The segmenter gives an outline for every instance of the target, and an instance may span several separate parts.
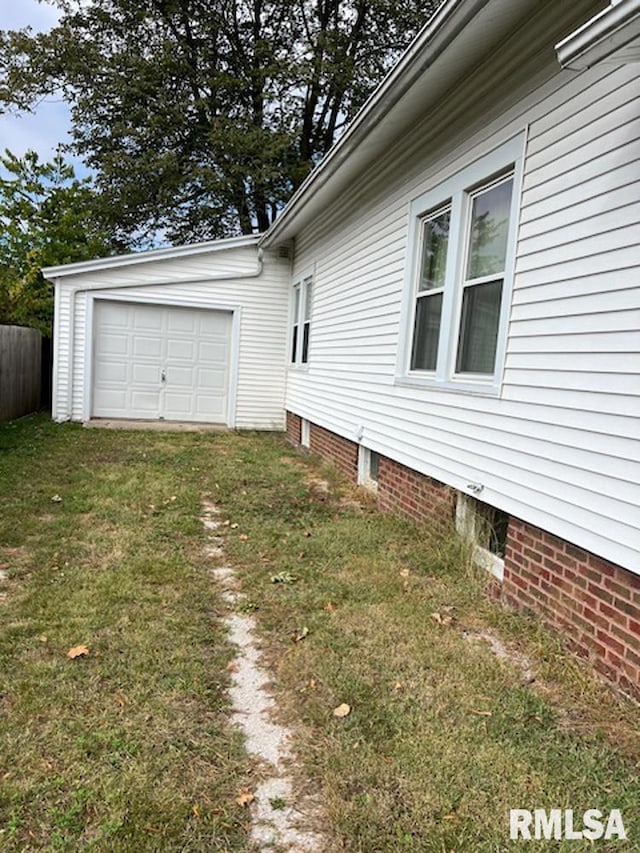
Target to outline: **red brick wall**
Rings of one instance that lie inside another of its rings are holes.
[[[452,527],[454,504],[454,491],[437,481],[381,455],[378,476],[378,506],[383,511],[397,513],[419,523],[428,523],[433,526],[442,534],[450,532]]]
[[[286,413],[286,434],[290,442],[296,446],[301,445],[301,417],[288,411]]]
[[[626,692],[640,699],[640,577],[512,516],[510,520],[501,599],[512,607],[534,611],[542,616],[547,623],[562,630],[574,651],[591,662],[595,669]]]
[[[358,445],[351,441],[312,423],[310,427],[310,450],[318,455],[326,461],[334,465],[348,478],[353,482],[357,482],[358,464]]]
[[[574,651],[591,662],[595,669],[609,680],[640,700],[640,577],[603,560],[588,552],[512,516],[509,522],[503,584],[492,582],[489,587],[489,595],[516,609],[532,611],[542,617],[545,622],[563,633]],[[433,525],[443,534],[451,530],[455,503],[455,490],[381,455],[378,476],[378,506],[383,511],[399,514],[417,522]],[[357,482],[358,462],[358,444],[311,423],[310,434],[311,450],[336,467],[353,482]],[[300,445],[300,418],[287,412],[287,435],[295,444]]]

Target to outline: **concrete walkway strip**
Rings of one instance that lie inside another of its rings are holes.
[[[224,557],[224,539],[219,533],[225,526],[218,508],[208,495],[202,501],[201,521],[207,534],[205,555],[219,563],[209,571],[220,588],[223,599],[230,607],[224,620],[231,642],[239,649],[231,675],[232,683],[229,692],[232,705],[232,722],[243,731],[247,751],[260,765],[261,781],[252,793],[254,798],[250,805],[251,817],[250,839],[256,850],[281,850],[290,853],[320,853],[325,846],[321,835],[306,828],[312,823],[317,824],[320,818],[318,804],[296,795],[291,772],[294,765],[294,757],[291,751],[291,731],[275,721],[277,705],[268,688],[270,678],[262,663],[262,656],[258,646],[256,623],[253,616],[233,611],[242,599],[238,578],[232,566],[221,564]]]

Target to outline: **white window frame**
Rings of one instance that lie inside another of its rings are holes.
[[[526,134],[522,132],[454,174],[411,202],[409,213],[409,231],[402,311],[402,321],[396,384],[437,388],[441,390],[497,396],[501,390],[513,282]],[[459,339],[466,258],[472,201],[475,192],[509,175],[513,174],[513,184],[497,340],[493,374],[455,373]],[[436,366],[434,371],[411,369],[411,361],[422,249],[424,222],[447,207],[451,208],[446,271]]]
[[[309,352],[312,310],[313,306],[313,295],[314,273],[313,268],[308,268],[294,278],[291,291],[291,317],[289,341],[289,368],[307,369],[309,362]],[[305,332],[307,336],[307,351],[304,353],[304,346]]]
[[[311,426],[310,421],[304,418],[301,418],[301,438],[300,442],[302,447],[306,449],[310,449],[310,428]]]
[[[376,455],[379,465],[379,454],[362,445],[359,445],[358,454],[358,485],[359,485],[374,493],[378,491],[378,479],[371,476],[372,462],[372,454]]]

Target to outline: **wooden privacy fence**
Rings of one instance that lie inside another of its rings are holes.
[[[38,410],[40,406],[41,392],[41,374],[42,340],[41,335],[37,330],[19,326],[0,325],[0,422],[10,420]]]

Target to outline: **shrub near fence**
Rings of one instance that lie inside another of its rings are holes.
[[[19,326],[0,325],[0,421],[7,421],[38,410],[40,405],[41,377],[42,337],[37,330]]]

